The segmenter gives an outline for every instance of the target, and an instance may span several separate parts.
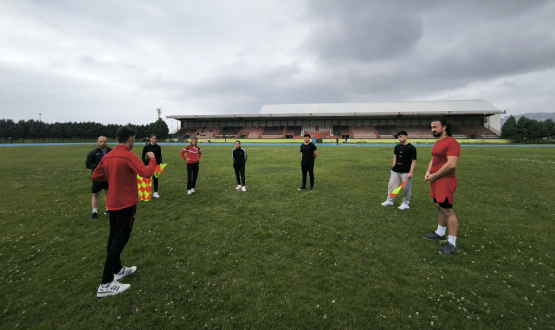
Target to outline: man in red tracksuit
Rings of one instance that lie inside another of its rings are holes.
[[[146,153],[150,160],[147,168],[139,157],[131,151],[135,141],[135,130],[125,127],[120,127],[116,133],[119,144],[108,154],[104,156],[93,173],[92,181],[107,181],[111,187],[107,194],[107,207],[110,211],[110,231],[107,249],[107,256],[104,268],[102,282],[97,291],[97,297],[102,297],[119,294],[128,289],[131,285],[118,282],[136,272],[135,266],[129,268],[122,266],[120,256],[129,239],[132,230],[136,212],[136,206],[138,202],[137,175],[148,178],[152,176],[156,167],[155,155],[151,152]]]

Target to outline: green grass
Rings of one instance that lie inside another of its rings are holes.
[[[415,329],[437,327],[448,329],[555,329],[554,224],[555,159],[552,148],[483,148],[463,147],[457,173],[459,180],[455,208],[460,224],[458,242],[460,253],[454,256],[437,255],[440,244],[420,238],[437,227],[437,214],[429,198],[429,186],[422,180],[430,157],[430,146],[418,146],[419,160],[413,185],[413,198],[409,212],[379,205],[385,200],[392,157],[392,147],[320,147],[315,169],[316,189],[314,193],[297,191],[301,179],[299,146],[247,146],[247,193],[234,190],[236,184],[231,163],[231,146],[204,146],[196,195],[186,196],[186,170],[177,146],[163,146],[164,159],[168,166],[160,178],[160,199],[140,204],[134,230],[122,257],[126,266],[138,265],[138,272],[126,280],[132,288],[119,296],[96,299],[96,291],[101,279],[108,234],[108,215],[90,222],[90,171],[85,168],[85,157],[94,146],[1,147],[3,184],[0,194],[0,292],[1,296],[0,327],[4,329],[155,329]]]

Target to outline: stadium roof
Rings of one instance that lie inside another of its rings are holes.
[[[481,100],[451,100],[447,101],[418,101],[363,103],[332,103],[310,104],[289,104],[263,105],[259,114],[233,114],[211,115],[180,115],[166,116],[170,118],[180,120],[220,120],[224,119],[231,120],[250,120],[258,118],[273,119],[319,117],[335,118],[364,117],[394,117],[402,116],[406,117],[421,116],[451,116],[472,115],[487,116],[506,113],[494,107],[491,103]]]

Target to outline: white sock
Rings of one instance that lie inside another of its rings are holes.
[[[448,242],[452,244],[454,246],[456,246],[456,237],[452,236],[449,235],[448,240]]]
[[[97,213],[97,208],[93,208],[93,213]]]
[[[438,227],[436,231],[436,233],[440,236],[445,236],[446,231],[446,227],[441,227],[443,226],[438,225]]]

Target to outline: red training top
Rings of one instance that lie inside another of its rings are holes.
[[[192,164],[199,163],[202,154],[200,148],[201,147],[195,146],[194,147],[189,145],[189,146],[185,147],[180,153],[181,157],[185,160],[187,161],[187,164]],[[188,162],[187,160],[187,158],[189,158]]]
[[[431,174],[437,172],[443,165],[447,163],[447,156],[460,156],[460,144],[453,138],[448,136],[436,142],[433,147],[431,153],[433,157],[432,160]],[[445,175],[445,177],[455,177],[455,168],[452,171]]]
[[[125,145],[116,145],[112,151],[104,156],[92,175],[92,181],[106,181],[110,184],[107,195],[106,206],[107,209],[116,211],[138,204],[137,174],[143,177],[150,178],[154,173],[156,166],[156,158],[151,158],[147,167],[135,153],[133,153],[129,147]]]

